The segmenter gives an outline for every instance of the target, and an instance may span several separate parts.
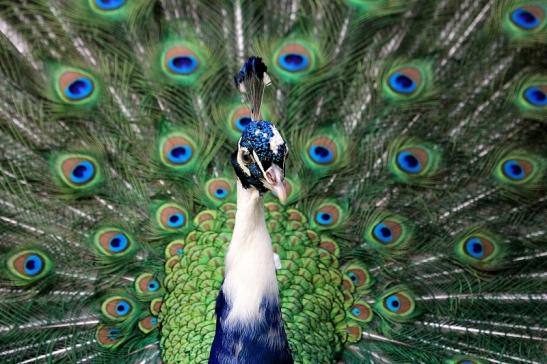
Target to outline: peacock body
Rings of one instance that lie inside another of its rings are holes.
[[[205,363],[221,356],[215,363],[510,363],[544,363],[547,353],[546,214],[547,58],[546,0],[409,1],[393,0],[182,1],[166,0],[0,0],[0,265],[0,363]],[[272,273],[267,304],[253,305],[271,319],[255,331],[225,331],[238,293],[266,271]],[[236,245],[264,224],[267,252],[248,274],[229,274],[256,245]],[[250,55],[260,56],[269,69],[255,68],[249,78]],[[253,199],[259,212],[244,216],[242,206]],[[292,359],[270,356],[272,346],[288,351]],[[222,332],[232,341],[216,341]],[[243,221],[249,230],[237,229]]]

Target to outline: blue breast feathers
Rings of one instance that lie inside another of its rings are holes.
[[[215,336],[211,350],[209,364],[293,364],[292,356],[290,352],[286,335],[281,318],[280,308],[277,302],[262,301],[260,310],[262,319],[251,325],[240,326],[236,325],[228,326],[224,324],[230,310],[221,288],[216,304],[216,313],[217,319]]]

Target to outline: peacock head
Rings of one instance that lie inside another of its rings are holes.
[[[284,174],[285,162],[288,155],[288,149],[284,140],[279,132],[272,123],[265,121],[253,121],[248,124],[239,141],[237,151],[232,154],[231,160],[238,178],[244,188],[248,189],[253,188],[257,190],[261,193],[265,193],[269,190],[275,193],[282,203],[286,203],[287,194],[284,182]]]

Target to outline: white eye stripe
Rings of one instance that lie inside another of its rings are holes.
[[[243,151],[247,151],[247,149],[243,147],[240,146],[241,138],[238,142],[238,147],[239,151],[237,155],[237,158],[238,164],[243,171],[247,176],[251,176],[251,173],[242,159],[242,157]]]
[[[258,156],[254,150],[253,151],[253,155],[255,159],[255,160],[259,167],[262,172],[263,176],[265,176],[265,172],[261,162],[260,163],[260,158],[259,160]]]

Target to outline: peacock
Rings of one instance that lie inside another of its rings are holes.
[[[467,364],[547,362],[547,20],[546,0],[0,0],[0,363],[332,364],[383,363]]]

